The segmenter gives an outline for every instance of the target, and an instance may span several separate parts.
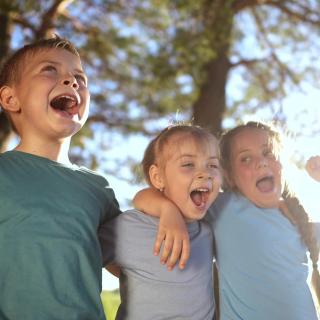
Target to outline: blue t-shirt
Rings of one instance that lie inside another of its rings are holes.
[[[307,281],[308,273],[308,264],[305,246],[302,242],[297,228],[277,209],[267,209],[259,208],[243,196],[233,193],[223,193],[214,203],[210,209],[207,218],[210,222],[213,230],[216,244],[216,256],[219,273],[219,285],[221,320],[231,319],[256,320],[313,320],[317,319],[315,308]]]

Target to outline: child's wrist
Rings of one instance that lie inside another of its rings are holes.
[[[167,213],[171,215],[174,214],[182,215],[179,209],[171,200],[167,199],[163,200],[165,201],[162,201],[160,209],[160,217],[167,214]]]

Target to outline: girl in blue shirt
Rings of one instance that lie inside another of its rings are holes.
[[[266,319],[289,319],[304,320],[318,319],[310,290],[307,284],[308,270],[306,251],[309,251],[313,269],[312,282],[315,295],[318,301],[320,296],[318,263],[319,249],[315,232],[315,225],[310,222],[307,214],[296,196],[289,190],[284,177],[282,160],[280,135],[270,127],[262,123],[250,122],[232,129],[221,137],[221,164],[225,172],[226,190],[212,207],[208,219],[211,223],[215,238],[216,256],[219,278],[219,295],[222,320],[229,319],[261,320]],[[312,167],[310,161],[308,167]],[[314,179],[318,176],[313,174]]]

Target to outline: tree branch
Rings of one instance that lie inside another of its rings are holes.
[[[265,61],[266,59],[262,58],[264,59],[242,59],[234,63],[230,63],[230,68],[234,68],[240,66],[245,66],[249,67],[257,63]]]
[[[284,5],[283,1],[272,1],[268,4],[278,9],[290,17],[298,20],[302,22],[308,23],[315,26],[319,27],[320,25],[320,16],[318,12],[313,11],[306,7],[301,4],[295,3],[293,3],[303,11],[300,12],[291,10],[291,9]],[[314,15],[318,17],[318,18],[313,19],[312,16]]]
[[[254,17],[262,39],[269,48],[271,52],[271,56],[273,61],[278,65],[281,77],[283,82],[285,81],[285,75],[287,74],[294,84],[298,84],[298,82],[294,74],[288,67],[288,66],[283,63],[282,62],[276,53],[276,51],[274,47],[268,38],[267,33],[268,35],[268,33],[264,27],[262,22],[258,14],[255,9],[256,8],[251,8]]]
[[[308,23],[315,26],[320,26],[320,16],[318,12],[314,11],[307,7],[302,4],[295,1],[290,1],[290,3],[294,5],[297,9],[301,9],[296,11],[286,6],[285,1],[281,0],[276,1],[274,0],[235,0],[232,5],[232,8],[235,13],[237,13],[247,8],[253,8],[257,6],[266,5],[271,6],[278,9],[282,12],[290,17],[298,20],[302,22]]]
[[[52,3],[52,4],[47,11],[42,17],[42,20],[40,25],[35,34],[35,36],[37,39],[45,37],[52,28],[54,28],[55,21],[58,15],[59,14],[64,11],[65,7],[69,5],[73,0],[57,0]]]
[[[12,17],[12,22],[17,24],[24,28],[28,29],[32,31],[32,33],[36,33],[36,29],[33,24],[30,23],[20,15],[16,14],[13,14]]]

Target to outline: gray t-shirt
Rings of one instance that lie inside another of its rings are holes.
[[[167,319],[182,320],[213,320],[214,304],[212,275],[213,243],[211,231],[206,223],[198,221],[188,224],[191,247],[191,255],[185,269],[181,270],[176,266],[172,271],[168,271],[165,265],[161,265],[159,258],[153,255],[153,247],[156,237],[159,220],[135,210],[129,210],[116,218],[107,225],[108,230],[100,237],[104,253],[103,260],[105,265],[112,263],[118,264],[121,268],[120,285],[121,304],[118,311],[116,319],[144,320],[162,320]]]

